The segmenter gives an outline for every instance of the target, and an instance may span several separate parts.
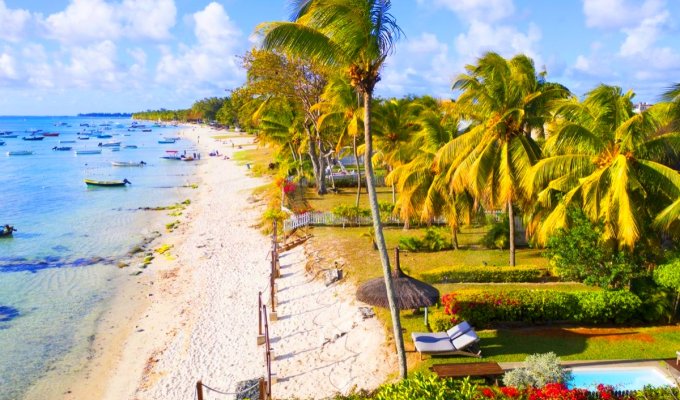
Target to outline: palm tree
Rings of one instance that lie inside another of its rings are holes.
[[[495,53],[487,53],[479,59],[477,65],[466,65],[467,73],[458,76],[452,89],[462,91],[456,102],[456,107],[462,119],[472,123],[468,132],[452,140],[439,151],[438,158],[438,168],[445,173],[452,190],[458,194],[467,189],[478,200],[490,207],[506,207],[509,217],[510,243],[510,265],[515,265],[515,234],[514,215],[515,207],[527,198],[521,184],[527,172],[540,158],[540,149],[531,136],[532,131],[541,131],[550,114],[548,105],[550,100],[567,96],[568,92],[563,86],[546,83],[536,72],[532,60],[523,54],[507,60]]]
[[[381,260],[391,314],[401,377],[407,377],[406,360],[401,327],[389,260],[382,228],[374,180],[373,166],[371,160],[373,152],[371,119],[373,94],[375,86],[380,79],[380,71],[388,55],[392,53],[395,44],[402,32],[390,12],[391,0],[291,0],[294,7],[293,22],[273,22],[262,24],[259,29],[264,33],[263,48],[276,49],[311,59],[322,64],[336,67],[347,72],[352,86],[363,96],[364,110],[365,170],[369,200],[377,244]]]
[[[444,106],[438,109],[424,111],[414,123],[419,129],[412,141],[413,147],[417,149],[415,157],[411,160],[396,167],[387,177],[388,183],[394,183],[399,191],[399,196],[395,205],[395,210],[405,222],[415,217],[419,217],[422,222],[432,223],[436,217],[442,216],[446,218],[451,229],[453,247],[458,249],[457,233],[463,215],[471,216],[472,203],[466,193],[458,195],[450,191],[443,174],[438,173],[434,167],[437,151],[456,136],[458,127],[458,120],[445,111]]]
[[[357,192],[355,206],[359,207],[361,188],[360,168],[359,163],[357,142],[359,137],[360,128],[363,124],[362,117],[362,110],[359,96],[355,89],[351,86],[349,80],[346,76],[340,75],[336,75],[331,77],[321,97],[322,101],[314,106],[322,112],[318,124],[320,129],[324,129],[328,125],[332,125],[339,128],[340,134],[335,151],[335,153],[339,156],[343,146],[348,137],[352,137],[352,147],[356,165],[357,177]]]
[[[383,100],[377,103],[375,115],[376,127],[374,131],[377,150],[373,157],[374,164],[381,163],[387,167],[388,173],[398,166],[413,158],[416,150],[411,144],[411,138],[415,131],[414,121],[423,106],[409,98]],[[392,184],[392,202],[396,202],[395,186]]]
[[[672,118],[669,105],[662,103],[640,113],[633,112],[632,92],[623,93],[620,87],[600,85],[588,93],[583,102],[573,99],[560,101],[556,113],[559,119],[556,130],[546,142],[545,152],[549,156],[536,164],[526,176],[530,189],[538,194],[539,203],[548,210],[540,218],[536,238],[539,243],[545,243],[549,235],[557,229],[568,225],[567,210],[571,205],[582,208],[591,221],[604,221],[606,239],[610,239],[618,248],[632,250],[653,218],[658,215],[662,222],[680,219],[680,207],[672,205],[680,196],[680,174],[667,165],[680,154],[680,134],[677,129],[677,121]]]

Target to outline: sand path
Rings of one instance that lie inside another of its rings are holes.
[[[196,381],[200,379],[207,385],[226,392],[233,392],[238,382],[264,376],[264,347],[255,345],[258,325],[257,294],[267,288],[269,269],[267,254],[271,243],[254,226],[264,206],[251,198],[251,191],[266,181],[247,176],[247,168],[222,157],[207,157],[208,152],[216,149],[230,158],[239,147],[252,148],[252,137],[240,134],[218,142],[210,136],[223,133],[206,128],[189,128],[181,134],[195,141],[203,156],[194,179],[199,187],[177,230],[158,239],[152,246],[172,244],[171,257],[158,257],[145,273],[121,295],[112,311],[102,318],[102,331],[92,345],[95,353],[83,379],[64,393],[63,399],[97,398],[102,399],[147,399],[182,400],[194,398]],[[302,246],[282,254],[283,276],[278,280],[279,320],[271,323],[272,340],[275,356],[274,367],[278,380],[272,391],[275,398],[322,398],[354,388],[373,388],[385,380],[395,362],[384,346],[384,329],[376,319],[362,320],[351,294],[354,290],[343,285],[326,286],[305,273],[306,258]],[[226,399],[234,397],[208,393],[210,399]]]

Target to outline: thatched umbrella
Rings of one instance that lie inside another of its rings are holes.
[[[402,310],[411,309],[417,309],[421,307],[429,307],[439,302],[439,291],[431,285],[404,274],[400,267],[399,254],[399,248],[396,248],[396,257],[395,270],[393,273],[398,309]],[[380,277],[367,281],[358,288],[356,296],[358,300],[376,306],[389,308],[384,278]]]

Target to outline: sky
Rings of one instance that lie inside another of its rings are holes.
[[[261,22],[288,19],[289,9],[286,0],[0,0],[0,115],[72,115],[83,112],[127,112],[163,108],[188,108],[196,99],[224,95],[244,82],[245,72],[240,68],[238,57],[259,42],[254,28]],[[392,12],[404,34],[386,64],[376,91],[382,97],[429,94],[441,98],[452,98],[451,85],[456,76],[485,52],[494,50],[507,58],[522,52],[533,58],[538,71],[547,70],[548,80],[562,83],[580,97],[600,83],[616,85],[636,93],[635,101],[656,102],[667,87],[680,81],[680,0],[393,0]]]

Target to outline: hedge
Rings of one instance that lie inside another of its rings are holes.
[[[478,327],[488,326],[497,323],[511,322],[534,323],[546,323],[556,321],[565,322],[595,324],[605,323],[622,324],[629,322],[638,317],[641,307],[641,300],[634,294],[628,291],[566,292],[543,290],[513,290],[505,292],[492,293],[475,290],[468,290],[442,296],[442,304],[446,313],[452,317],[452,322],[466,320]]]
[[[458,266],[442,267],[423,273],[421,276],[424,281],[431,283],[446,283],[469,282],[494,283],[525,282],[538,282],[542,281],[549,276],[549,271],[547,267],[540,267],[525,265],[518,266]]]

